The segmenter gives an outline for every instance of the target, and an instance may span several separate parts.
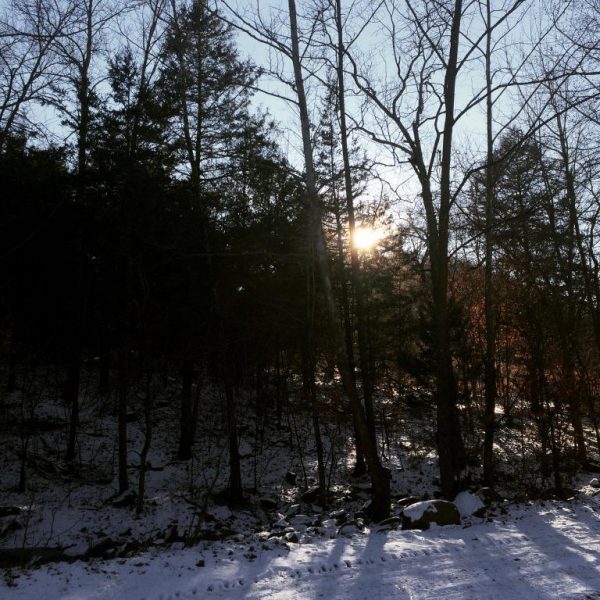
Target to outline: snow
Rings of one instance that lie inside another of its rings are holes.
[[[476,495],[466,491],[462,491],[455,498],[454,502],[458,509],[461,517],[462,518],[468,517],[473,515],[485,506],[482,500]]]
[[[421,501],[410,505],[403,510],[403,515],[413,522],[420,520],[426,512],[436,513],[437,510],[434,504],[430,501]]]
[[[434,436],[429,421],[402,425],[414,438],[399,434],[386,459],[392,475],[393,519],[386,527],[365,524],[360,511],[371,484],[351,478],[351,437],[348,423],[322,437],[328,443],[337,436],[336,467],[332,472],[332,504],[325,509],[300,500],[304,490],[313,488],[316,469],[311,417],[298,413],[291,424],[266,427],[264,445],[248,446],[249,434],[241,441],[255,452],[242,461],[242,477],[250,495],[244,507],[219,506],[211,494],[226,488],[228,474],[219,397],[208,397],[199,426],[194,460],[184,463],[173,459],[173,442],[177,437],[177,414],[172,401],[156,408],[157,427],[149,459],[154,468],[147,475],[147,499],[142,516],[137,517],[131,508],[115,507],[114,418],[92,405],[82,405],[81,472],[75,477],[63,468],[64,430],[33,438],[29,454],[44,468],[47,455],[59,471],[47,473],[31,464],[28,491],[22,495],[14,491],[18,470],[16,434],[8,430],[0,439],[11,451],[0,454],[3,477],[3,505],[22,508],[20,515],[0,518],[0,548],[62,546],[73,560],[106,541],[114,542],[117,558],[51,564],[31,569],[5,569],[0,580],[1,600],[31,600],[35,599],[98,600],[254,599],[265,598],[280,600],[326,598],[384,600],[393,598],[466,600],[504,598],[600,599],[600,543],[598,515],[600,496],[589,473],[580,475],[577,501],[521,506],[503,500],[489,506],[485,519],[465,519],[462,526],[435,527],[425,532],[396,530],[404,498],[431,498],[437,490],[438,460],[424,441]],[[135,486],[143,437],[139,423],[130,423],[130,482]],[[435,508],[429,500],[405,507],[404,514],[417,521]],[[468,494],[455,499],[462,517],[471,514],[479,497]],[[254,432],[251,410],[240,414],[241,432]],[[277,512],[261,505],[260,498],[273,498],[277,503]],[[284,479],[288,471],[299,473],[297,486]],[[204,540],[185,548],[183,539]],[[139,544],[132,552],[121,550],[131,544]],[[501,498],[516,497],[499,489]],[[292,432],[296,449],[290,448]]]
[[[295,599],[336,598],[352,600],[385,598],[419,600],[434,598],[473,600],[485,599],[567,599],[600,598],[600,545],[598,507],[590,497],[579,502],[513,507],[508,515],[467,527],[453,526],[422,532],[407,531],[371,532],[362,535],[317,541],[264,550],[259,542],[250,554],[248,545],[231,541],[208,543],[192,548],[159,549],[128,559],[50,565],[21,574],[14,579],[0,583],[0,595],[3,599],[36,600],[40,597],[69,600],[103,600],[248,599],[290,600]]]

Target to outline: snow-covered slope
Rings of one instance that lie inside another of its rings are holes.
[[[379,531],[298,545],[262,550],[259,542],[253,545],[224,542],[207,543],[194,548],[173,548],[120,560],[51,565],[20,575],[8,588],[6,582],[0,583],[0,597],[9,599],[36,600],[40,597],[65,600],[102,599],[258,599],[277,600],[335,598],[351,600],[454,599],[484,600],[501,599],[583,599],[600,598],[600,522],[594,503],[586,502],[556,503],[511,509],[508,515],[491,522],[475,519],[471,526],[435,527],[426,532]]]

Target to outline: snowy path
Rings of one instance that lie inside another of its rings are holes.
[[[99,562],[93,565],[55,565],[21,576],[15,588],[0,588],[0,598],[36,599],[41,597],[73,600],[118,598],[155,600],[180,599],[318,599],[380,600],[388,598],[418,600],[569,599],[600,598],[600,520],[590,506],[561,504],[553,506],[514,510],[506,522],[480,523],[467,528],[457,527],[438,528],[425,532],[388,532],[302,544],[281,557],[272,551],[264,552],[254,561],[247,560],[240,546],[217,544],[215,550],[183,549],[117,561]],[[195,566],[201,556],[207,566]]]

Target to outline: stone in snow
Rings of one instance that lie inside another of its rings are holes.
[[[460,514],[455,504],[451,502],[439,499],[434,499],[415,503],[406,507],[403,511],[403,529],[428,529],[431,523],[441,525],[460,524]]]
[[[259,501],[262,508],[266,510],[273,510],[277,508],[278,506],[278,500],[274,498],[268,497],[261,497]]]
[[[463,518],[475,515],[476,516],[482,516],[482,513],[485,508],[484,503],[480,497],[467,491],[463,491],[456,496],[454,503],[458,509],[461,517]]]
[[[307,515],[300,514],[291,518],[290,521],[291,525],[296,528],[302,527],[306,527],[312,523],[313,519]]]
[[[597,489],[600,488],[600,480],[597,478],[593,478],[592,480],[591,478],[589,485],[592,487]]]
[[[298,514],[300,510],[300,504],[291,504],[285,511],[285,513],[288,517],[291,516]]]

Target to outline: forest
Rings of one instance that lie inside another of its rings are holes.
[[[272,0],[0,0],[0,562],[8,589],[17,586],[19,568],[60,560],[130,557],[157,546],[256,541],[279,548],[328,532],[358,534],[383,523],[388,530],[426,528],[448,509],[450,523],[505,514],[508,506],[593,502],[600,483],[600,347],[600,4],[595,0]],[[411,506],[432,501],[425,513]],[[466,499],[475,506],[463,515]]]

